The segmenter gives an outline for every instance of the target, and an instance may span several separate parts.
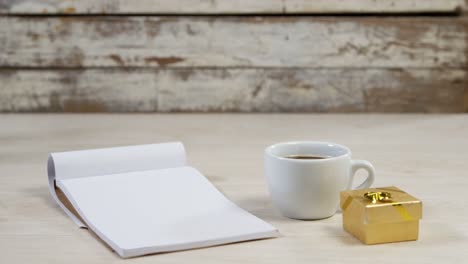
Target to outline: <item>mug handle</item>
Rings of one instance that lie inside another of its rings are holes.
[[[347,189],[349,189],[348,190],[352,188],[352,184],[354,180],[354,177],[356,173],[359,169],[363,169],[367,171],[368,175],[365,181],[355,188],[353,189],[363,189],[368,188],[371,186],[375,179],[375,171],[373,166],[369,161],[363,160],[351,160],[350,178],[349,181]]]

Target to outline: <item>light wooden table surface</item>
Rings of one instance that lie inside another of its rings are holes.
[[[242,114],[108,115],[33,115],[0,115],[0,263],[112,263],[116,262],[139,263],[368,263],[463,263],[468,256],[468,214],[467,210],[468,172],[468,115],[279,115],[275,114],[253,115]],[[148,256],[125,260],[121,259],[86,231],[75,226],[52,200],[48,190],[46,171],[46,161],[48,152],[170,141],[179,140],[185,142],[190,163],[204,173],[226,196],[245,209],[277,227],[282,234],[280,238]],[[421,221],[420,241],[366,246],[342,230],[340,212],[328,219],[316,221],[298,221],[282,217],[270,202],[263,174],[262,154],[265,147],[276,142],[300,139],[331,141],[349,146],[353,151],[353,158],[367,159],[373,163],[377,171],[375,186],[395,185],[423,200],[424,217]]]

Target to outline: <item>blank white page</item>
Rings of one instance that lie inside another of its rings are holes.
[[[48,164],[48,174],[50,191],[53,197],[65,212],[75,223],[81,227],[86,227],[79,219],[62,204],[57,195],[55,189],[55,180],[88,177],[124,173],[134,171],[142,171],[185,166],[186,164],[186,156],[184,147],[181,142],[170,142],[166,143],[142,145],[119,147],[97,149],[52,153],[49,155]]]
[[[196,169],[189,167],[180,167],[167,169],[132,172],[83,178],[57,179],[57,186],[62,189],[89,227],[102,239],[106,242],[122,257],[129,257],[153,253],[186,249],[277,236],[277,232],[274,227],[240,208],[226,198],[201,174]]]

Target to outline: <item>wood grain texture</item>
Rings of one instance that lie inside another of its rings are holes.
[[[462,70],[386,69],[199,69],[163,69],[159,70],[145,69],[128,70],[118,69],[90,69],[86,70],[0,70],[0,112],[7,112],[184,112],[464,112],[468,110],[467,90],[468,82],[466,71]]]
[[[315,68],[334,67],[369,67],[406,68],[410,67],[427,68],[466,67],[467,33],[466,19],[462,17],[401,17],[397,19],[390,17],[308,17],[82,17],[0,17],[0,66],[9,67],[311,67]]]
[[[355,115],[269,114],[257,115],[213,114],[75,115],[9,114],[0,116],[0,166],[2,174],[0,178],[0,259],[2,263],[69,264],[119,264],[123,263],[142,264],[163,264],[188,263],[219,264],[228,263],[283,264],[344,263],[353,264],[374,263],[377,258],[380,263],[416,264],[439,263],[462,263],[468,256],[468,211],[463,209],[467,203],[448,194],[464,194],[468,188],[468,162],[468,115]],[[280,238],[141,257],[123,261],[88,232],[78,228],[55,203],[49,193],[46,170],[47,154],[51,152],[164,142],[178,140],[185,143],[190,164],[199,169],[224,195],[242,208],[277,227],[282,234]],[[278,142],[301,139],[331,141],[351,147],[354,159],[367,159],[373,164],[377,172],[374,186],[397,186],[423,201],[423,218],[420,223],[420,237],[419,241],[366,246],[342,229],[342,216],[340,212],[329,218],[316,221],[301,221],[284,218],[272,204],[268,193],[263,170],[263,149],[269,145]]]
[[[0,13],[7,14],[169,14],[276,14],[328,13],[410,13],[433,12],[456,12],[460,6],[462,0],[362,0],[264,0],[260,1],[242,0],[235,1],[227,0],[183,0],[179,1],[163,0],[135,0],[131,1],[121,0],[104,0],[100,1],[86,0],[75,1],[71,0],[48,0],[44,1],[24,0],[0,0]]]
[[[0,70],[0,112],[26,112],[31,111],[40,112],[145,112],[157,110],[157,93],[153,76],[150,72],[122,70],[114,71],[88,71],[84,70],[64,71],[32,71]]]

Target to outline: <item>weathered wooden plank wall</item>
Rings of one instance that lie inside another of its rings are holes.
[[[156,0],[132,1],[64,1],[0,0],[0,112],[176,112],[180,111],[305,112],[468,112],[468,21],[466,15],[453,15],[465,6],[463,1],[431,0],[392,0],[372,1],[364,0],[332,1],[268,0],[263,1],[187,0],[181,5],[178,1]],[[261,16],[260,14],[338,13],[453,12],[453,14],[433,16]],[[191,16],[195,14],[255,14],[246,16]],[[166,16],[160,14],[191,14]],[[69,17],[68,13],[83,15]]]
[[[468,84],[465,71],[460,69],[405,69],[278,69],[201,69],[197,68],[165,69],[144,69],[94,69],[42,70],[6,70],[0,71],[1,86],[9,88],[0,90],[0,106],[2,111],[26,112],[30,111],[73,112],[142,112],[207,111],[310,112],[443,112],[464,112],[466,103],[464,96]]]
[[[391,68],[398,67],[466,67],[466,57],[462,56],[466,48],[466,23],[460,18],[388,18],[378,17],[370,18],[264,17],[104,17],[32,17],[0,18],[0,41],[3,45],[3,55],[0,59],[0,65],[24,67],[159,67],[163,66],[178,67],[385,67]]]

